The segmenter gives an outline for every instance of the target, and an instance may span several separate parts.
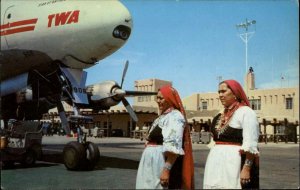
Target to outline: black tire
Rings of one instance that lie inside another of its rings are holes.
[[[70,142],[64,147],[63,152],[63,160],[65,167],[69,170],[80,170],[83,163],[86,156],[86,152],[84,146],[78,142],[77,142],[73,141],[75,142]]]
[[[32,149],[28,149],[24,155],[23,156],[21,163],[22,165],[28,167],[26,166],[31,166],[35,164],[37,156],[36,158],[36,154],[34,150]]]
[[[86,145],[86,152],[85,165],[84,169],[89,170],[93,170],[95,167],[100,158],[100,153],[98,147],[98,146],[91,142],[87,142]]]

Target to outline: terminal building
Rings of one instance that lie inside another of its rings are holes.
[[[251,108],[256,112],[260,126],[260,131],[264,140],[275,140],[284,136],[283,140],[288,140],[289,135],[290,141],[299,141],[299,86],[287,88],[259,89],[255,88],[255,77],[253,69],[251,67],[245,78],[244,89],[250,102]],[[135,132],[141,131],[145,132],[157,116],[158,110],[156,100],[156,95],[150,96],[138,96],[133,98],[133,108],[139,120],[136,124],[131,118],[123,106],[116,106],[112,107],[108,110],[102,111],[96,113],[91,110],[82,110],[82,115],[92,115],[94,119],[94,125],[104,130],[105,136],[115,136],[114,131],[123,131],[121,136],[130,137],[135,136]],[[209,126],[214,116],[224,108],[221,103],[217,92],[209,92],[207,93],[196,93],[186,97],[181,97],[187,114],[188,123],[193,131],[209,131]],[[171,81],[156,79],[135,80],[135,90],[140,91],[157,91],[162,86],[168,84],[172,85]],[[56,109],[48,111],[50,112],[43,117],[54,120],[59,120]],[[71,106],[64,104],[68,114],[72,114]],[[142,133],[138,133],[140,138]]]

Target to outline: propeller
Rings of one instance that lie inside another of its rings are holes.
[[[121,84],[120,88],[121,86],[121,89],[124,81],[125,75],[126,75],[129,63],[128,59],[125,64],[125,66],[123,72]]]
[[[122,79],[120,87],[122,89],[118,89],[113,93],[116,93],[119,97],[121,96],[122,97],[121,100],[124,106],[133,120],[136,122],[138,121],[138,119],[135,113],[133,108],[132,107],[126,99],[125,97],[126,93],[126,91],[123,91],[122,88],[124,81],[127,71],[129,63],[128,59],[125,64],[125,66],[123,72]]]
[[[132,119],[136,122],[138,121],[138,119],[133,109],[129,103],[125,98],[122,98],[122,102],[128,112]]]
[[[96,84],[87,87],[86,92],[91,95],[90,96],[90,100],[93,101],[96,106],[101,109],[102,108],[108,108],[112,106],[116,105],[121,101],[128,112],[132,119],[137,123],[138,119],[134,111],[134,110],[126,99],[126,97],[143,96],[147,96],[156,95],[157,93],[158,92],[154,92],[132,91],[127,91],[122,89],[124,82],[127,70],[129,65],[129,61],[127,60],[124,67],[122,76],[121,85],[114,81],[106,81]]]
[[[157,95],[157,92],[151,92],[137,91],[130,91],[126,90],[125,92],[125,96],[127,97],[130,96],[128,97],[140,96],[144,96]]]

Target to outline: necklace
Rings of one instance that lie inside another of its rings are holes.
[[[237,109],[243,105],[239,103],[241,102],[236,101],[229,107],[224,109],[224,110],[219,118],[215,127],[218,137],[218,139],[220,135],[223,134],[228,127],[229,126],[228,124],[230,121],[232,117],[232,116]]]

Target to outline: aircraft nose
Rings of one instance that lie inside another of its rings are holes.
[[[129,11],[124,4],[116,0],[103,0],[99,1],[91,0],[86,3],[86,1],[76,1],[79,8],[80,6],[80,14],[78,20],[78,27],[73,30],[68,30],[65,32],[70,32],[72,37],[70,40],[76,38],[76,45],[72,44],[73,49],[66,46],[72,42],[71,40],[70,43],[63,42],[64,49],[68,49],[68,54],[74,55],[78,56],[80,60],[83,60],[88,63],[96,63],[120,49],[128,40],[131,34],[132,26],[132,19]],[[67,62],[72,62],[72,68],[87,68],[92,66],[94,64],[84,64],[76,60],[65,60],[64,63],[69,66]]]

